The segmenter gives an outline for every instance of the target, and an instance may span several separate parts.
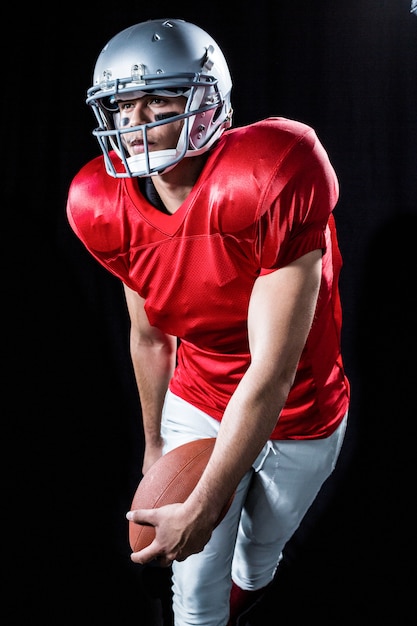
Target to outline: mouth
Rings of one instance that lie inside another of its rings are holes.
[[[129,147],[129,151],[133,154],[140,154],[144,152],[144,145],[142,140],[137,138],[133,138],[133,139],[127,141]]]

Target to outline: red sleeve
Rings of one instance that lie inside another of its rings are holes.
[[[312,129],[307,135],[303,135],[298,142],[294,145],[280,164],[279,172],[269,186],[262,205],[266,209],[261,218],[259,248],[261,252],[261,264],[265,273],[283,267],[303,255],[317,248],[325,249],[325,230],[331,213],[338,199],[338,181],[327,154],[314,131]],[[274,190],[279,186],[280,192],[274,196]]]

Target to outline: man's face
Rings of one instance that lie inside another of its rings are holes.
[[[163,97],[150,94],[138,98],[126,99],[117,98],[117,104],[119,111],[119,127],[122,131],[128,128],[169,118],[184,112],[187,98],[183,96]],[[158,151],[176,148],[183,125],[183,121],[181,120],[152,128],[147,130],[148,151]],[[130,157],[144,152],[142,131],[138,130],[131,133],[123,133],[123,141]]]

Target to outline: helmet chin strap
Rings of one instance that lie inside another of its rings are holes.
[[[146,155],[145,153],[138,154],[127,158],[126,161],[132,174],[146,176],[151,176],[160,174],[162,167],[164,172],[170,170],[176,163],[172,164],[172,160],[177,156],[177,150],[172,149],[150,152]],[[152,172],[151,170],[156,168],[159,170]],[[166,163],[167,167],[163,168]]]

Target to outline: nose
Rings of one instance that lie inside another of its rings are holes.
[[[151,121],[150,118],[146,114],[144,103],[139,100],[135,103],[134,108],[129,116],[129,126],[132,127],[140,125]]]

